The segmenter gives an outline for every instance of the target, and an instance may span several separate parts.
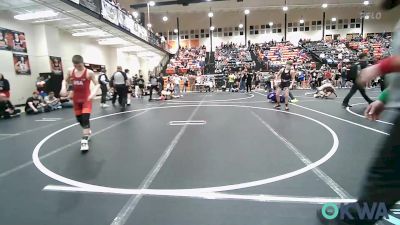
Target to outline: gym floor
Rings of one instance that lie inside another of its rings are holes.
[[[338,90],[338,98],[331,100],[320,100],[305,95],[305,91],[293,91],[294,95],[298,96],[299,102],[291,105],[289,112],[273,110],[273,104],[266,102],[265,92],[243,93],[191,93],[181,99],[163,102],[151,102],[136,99],[126,112],[120,112],[118,106],[101,110],[97,101],[92,116],[92,127],[91,150],[83,155],[79,150],[81,131],[70,108],[46,114],[28,116],[0,121],[0,225],[120,225],[124,224],[135,225],[245,225],[315,225],[319,224],[314,213],[324,202],[350,202],[357,196],[366,170],[380,143],[388,134],[392,125],[390,121],[397,111],[386,111],[380,122],[369,122],[361,116],[366,104],[358,93],[351,101],[353,107],[347,110],[341,107],[341,101],[349,90]],[[381,224],[400,224],[396,209],[387,221]],[[372,89],[367,92],[374,99],[379,93],[379,89]]]

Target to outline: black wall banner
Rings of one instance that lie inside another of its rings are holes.
[[[102,8],[101,13],[104,19],[105,19],[115,24],[115,25],[119,25],[118,16],[118,11],[119,11],[117,7],[113,5],[109,2],[106,0],[102,0]]]
[[[92,11],[96,12],[98,14],[102,13],[101,12],[101,0],[80,0],[79,3],[81,5],[87,8]]]

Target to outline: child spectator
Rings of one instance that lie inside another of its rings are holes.
[[[32,97],[29,97],[26,102],[25,107],[25,112],[28,114],[36,114],[44,112],[48,112],[49,110],[41,97],[39,97],[39,93],[38,91],[34,91]]]
[[[47,105],[51,111],[58,110],[56,109],[60,109],[62,108],[61,104],[60,99],[56,98],[54,92],[49,92],[49,96],[48,94],[44,99],[45,104],[47,104]]]
[[[19,115],[21,111],[20,109],[15,109],[15,108],[4,93],[0,93],[0,118],[8,119],[10,117]]]

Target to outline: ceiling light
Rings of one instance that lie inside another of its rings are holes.
[[[283,11],[288,11],[288,6],[283,6],[282,10],[283,8]]]
[[[209,12],[208,15],[208,17],[212,18],[214,16],[213,12]]]
[[[243,28],[243,24],[239,24],[238,28],[239,27],[241,30]]]
[[[104,37],[109,36],[111,35],[105,32],[100,30],[94,30],[92,31],[86,31],[73,33],[72,36],[78,37],[85,36],[91,36]]]
[[[119,45],[128,44],[130,43],[120,38],[116,37],[113,38],[99,39],[98,42],[100,45]]]
[[[163,16],[162,20],[165,22],[168,21],[168,17],[167,16]]]
[[[250,10],[249,9],[245,9],[244,12],[247,16],[250,12]]]
[[[212,25],[210,28],[211,31],[214,31],[215,29],[214,25],[213,27]]]
[[[271,27],[275,24],[273,22],[269,22],[269,26]]]
[[[178,33],[178,29],[175,28],[174,31],[175,35],[176,34]]]
[[[149,0],[148,5],[152,7],[155,6],[155,2],[154,1],[150,1]]]
[[[145,50],[143,47],[139,46],[130,46],[126,47],[120,48],[118,49],[125,52],[136,52]]]
[[[302,24],[304,24],[304,19],[300,19],[299,23]]]
[[[28,20],[44,18],[54,17],[58,15],[58,13],[51,10],[46,10],[48,11],[40,11],[32,13],[28,13],[16,15],[13,17],[17,20]]]
[[[338,21],[337,20],[337,18],[333,17],[331,20],[334,22]]]
[[[369,5],[370,2],[366,0],[366,1],[363,2],[364,5]]]
[[[328,6],[327,2],[326,4],[325,2],[323,5],[322,3],[322,8],[327,8]]]

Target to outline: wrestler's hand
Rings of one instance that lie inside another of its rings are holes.
[[[365,117],[370,120],[373,121],[378,120],[380,116],[380,115],[384,110],[384,106],[385,106],[383,102],[379,100],[376,100],[368,106],[364,113]]]

